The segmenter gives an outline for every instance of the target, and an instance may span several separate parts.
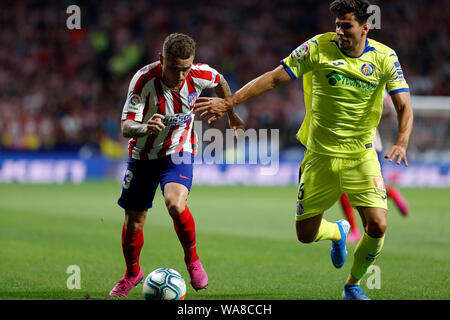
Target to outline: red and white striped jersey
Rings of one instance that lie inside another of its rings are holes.
[[[208,88],[214,88],[220,82],[220,75],[216,70],[205,64],[193,64],[189,73],[179,90],[171,90],[162,82],[162,67],[160,62],[155,62],[140,69],[132,79],[129,86],[127,99],[124,106],[121,119],[125,120],[130,119],[145,124],[156,112],[165,116],[163,122],[166,128],[157,135],[148,135],[143,137],[130,139],[128,144],[129,156],[134,159],[145,160],[160,158],[181,151],[189,152],[195,154],[197,147],[197,138],[193,129],[194,119],[193,107],[202,90]]]

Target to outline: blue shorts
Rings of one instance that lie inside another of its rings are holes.
[[[128,164],[122,184],[122,192],[118,202],[119,206],[125,209],[139,211],[143,211],[152,207],[152,204],[158,184],[159,184],[163,193],[165,184],[172,182],[180,183],[188,188],[189,192],[192,185],[194,156],[190,153],[191,161],[188,163],[175,164],[170,155],[162,158],[151,160],[141,160],[129,159],[127,163]]]

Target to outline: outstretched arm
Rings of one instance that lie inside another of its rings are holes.
[[[405,164],[405,166],[408,166],[406,151],[408,147],[409,141],[413,128],[413,113],[411,105],[410,92],[401,92],[391,96],[395,108],[397,113],[398,125],[399,131],[396,143],[391,148],[385,156],[390,162],[394,161],[397,156],[397,164],[400,164],[402,160]]]
[[[204,118],[208,116],[213,116],[208,119],[208,124],[220,118],[229,110],[241,103],[247,100],[260,95],[279,86],[280,85],[290,81],[292,79],[282,66],[279,66],[271,71],[267,72],[251,81],[231,96],[224,98],[212,98],[202,97],[198,99],[193,112],[203,112],[200,117]]]
[[[236,136],[236,132],[238,129],[245,130],[245,126],[244,123],[240,117],[235,113],[233,109],[231,109],[227,111],[229,125],[231,129],[233,129]],[[220,81],[219,83],[214,89],[217,96],[223,99],[227,98],[227,97],[231,96],[231,90],[227,82],[223,76],[220,76]]]

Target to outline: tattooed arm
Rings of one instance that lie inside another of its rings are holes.
[[[153,134],[158,134],[165,127],[162,121],[164,118],[164,116],[160,114],[154,114],[148,121],[148,122],[144,124],[137,122],[133,120],[125,120],[121,122],[121,127],[122,135],[126,138],[137,138],[142,137],[146,135]]]

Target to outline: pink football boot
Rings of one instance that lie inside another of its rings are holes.
[[[137,286],[137,285],[143,281],[143,271],[141,267],[138,274],[138,275],[134,277],[127,277],[125,274],[124,276],[116,285],[110,292],[109,295],[113,297],[124,297],[128,296],[129,292],[132,288]]]
[[[361,236],[361,234],[359,230],[355,229],[350,232],[347,239],[347,242],[352,243],[358,242],[360,240]]]
[[[392,199],[402,215],[406,218],[409,214],[409,209],[408,205],[406,201],[401,194],[400,191],[393,187],[389,186],[387,188],[387,196]]]
[[[200,262],[200,260],[196,260],[195,262],[190,263],[187,267],[191,280],[191,284],[193,288],[197,291],[206,288],[208,284],[208,277],[205,271]]]

